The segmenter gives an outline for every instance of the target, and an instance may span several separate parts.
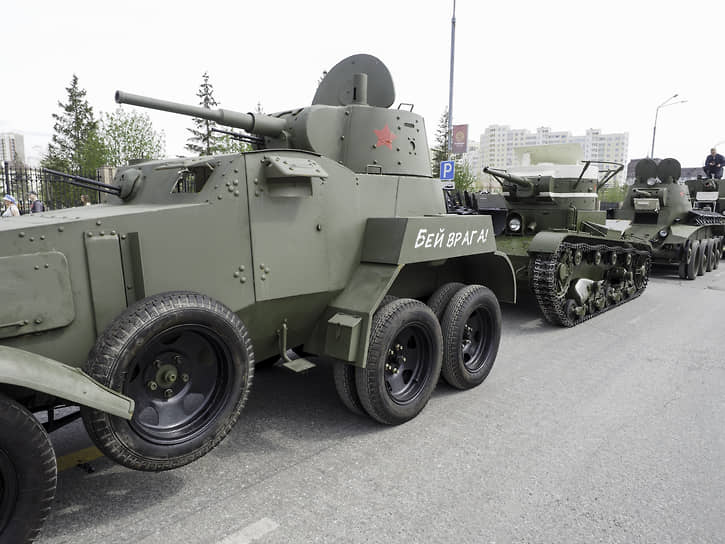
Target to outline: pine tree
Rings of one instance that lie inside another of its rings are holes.
[[[435,136],[435,146],[432,150],[432,173],[433,177],[439,177],[440,173],[440,162],[448,160],[449,155],[448,152],[448,108],[446,107],[439,121]]]
[[[456,161],[454,179],[455,189],[461,193],[465,191],[471,191],[476,183],[476,179],[472,172],[468,163],[463,160]]]
[[[104,165],[106,152],[98,133],[98,124],[94,117],[92,108],[85,97],[87,92],[78,86],[78,75],[73,74],[70,87],[65,88],[68,94],[67,103],[57,102],[62,112],[53,114],[55,120],[53,137],[47,152],[42,161],[42,166],[59,170],[92,173],[99,167]]]
[[[223,145],[220,145],[220,136],[211,130],[217,126],[214,121],[196,118],[193,118],[194,128],[186,129],[193,135],[188,138],[189,143],[186,144],[185,149],[200,155],[210,155],[219,153],[224,151]],[[209,81],[209,76],[207,71],[202,76],[202,82],[197,93],[200,100],[199,105],[205,108],[210,109],[219,105],[213,95],[213,86]]]

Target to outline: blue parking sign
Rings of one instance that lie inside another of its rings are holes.
[[[454,161],[442,161],[440,164],[440,180],[454,180]]]

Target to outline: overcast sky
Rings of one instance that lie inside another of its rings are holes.
[[[115,110],[115,89],[194,104],[203,71],[208,71],[218,100],[223,108],[252,112],[259,101],[267,113],[310,104],[322,72],[353,53],[377,55],[390,69],[396,86],[396,102],[414,103],[416,112],[425,117],[430,142],[448,99],[452,1],[368,0],[364,2],[267,0],[262,2],[180,1],[87,1],[41,2],[28,0],[7,2],[2,9],[4,54],[0,79],[0,130],[24,133],[27,157],[36,158],[48,147],[58,100],[65,101],[72,74],[76,73],[96,114]],[[453,123],[470,124],[469,137],[476,139],[490,123],[534,130],[541,125],[582,135],[588,127],[610,132],[629,132],[629,158],[638,158],[649,154],[656,107],[675,93],[688,102],[660,109],[655,155],[676,157],[686,166],[698,166],[715,143],[725,152],[725,92],[723,24],[725,5],[711,1],[669,2],[637,1],[503,1],[457,0]],[[191,120],[171,113],[151,112],[154,127],[165,132],[167,155],[183,154]]]

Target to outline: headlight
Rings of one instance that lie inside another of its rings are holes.
[[[661,229],[658,234],[662,238],[666,238],[668,235],[669,234],[668,229]]]
[[[519,232],[521,229],[521,219],[517,217],[513,217],[509,219],[508,223],[508,227],[511,232]]]

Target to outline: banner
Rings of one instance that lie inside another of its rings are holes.
[[[462,125],[452,125],[452,153],[457,154],[467,153],[468,129],[468,124]]]

